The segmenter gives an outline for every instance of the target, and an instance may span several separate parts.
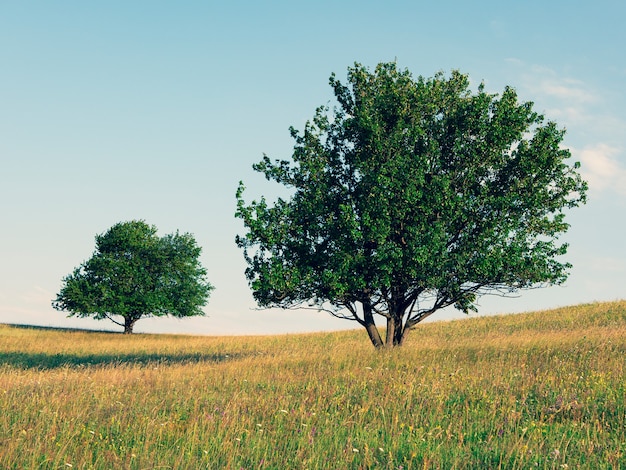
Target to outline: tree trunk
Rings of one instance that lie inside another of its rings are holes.
[[[132,317],[125,317],[124,330],[124,334],[132,334],[133,332],[133,328],[136,321],[137,320]]]
[[[396,346],[401,346],[403,342],[405,335],[408,330],[405,327],[400,320],[400,323],[396,328],[393,340],[393,345]]]
[[[410,330],[411,329],[406,327],[406,325],[404,325],[404,326],[399,333],[399,334],[395,342],[394,341],[394,346],[402,346]]]
[[[396,319],[390,316],[387,320],[387,324],[386,337],[385,346],[388,348],[395,346],[394,341],[395,336],[396,332]]]
[[[371,306],[367,303],[363,303],[364,319],[365,327],[369,337],[371,341],[375,348],[382,348],[384,345],[381,338],[375,323],[373,315]]]
[[[387,326],[386,339],[385,346],[388,348],[397,347],[402,345],[405,337],[409,330],[402,323],[402,316],[398,317],[391,317],[387,319]]]

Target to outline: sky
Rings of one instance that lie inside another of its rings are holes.
[[[91,2],[74,1],[0,2],[0,323],[120,330],[110,322],[71,318],[51,307],[64,277],[94,253],[94,237],[121,221],[141,219],[157,227],[161,235],[178,231],[192,233],[203,250],[201,260],[215,289],[205,309],[206,317],[143,319],[136,324],[135,332],[217,335],[294,333],[359,327],[354,323],[336,319],[323,312],[257,310],[244,274],[246,264],[233,239],[245,229],[234,216],[237,182],[244,180],[247,200],[281,190],[251,168],[265,153],[272,159],[289,159],[293,148],[289,125],[301,130],[319,105],[335,104],[328,80],[332,72],[345,81],[347,68],[357,62],[373,68],[380,62],[394,61],[416,77],[457,70],[469,74],[474,89],[483,81],[487,91],[497,93],[511,85],[523,100],[534,102],[535,109],[568,130],[564,142],[590,186],[587,205],[567,213],[569,252],[565,259],[574,265],[565,285],[523,292],[514,298],[486,297],[479,300],[479,314],[509,313],[626,298],[626,84],[626,3],[621,1],[570,2],[565,0],[512,2],[418,1],[194,1],[171,2],[150,0]],[[465,315],[448,311],[430,317],[436,320],[459,318]]]

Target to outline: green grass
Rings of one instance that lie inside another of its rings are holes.
[[[0,325],[0,469],[124,468],[135,469],[238,469],[331,468],[432,469],[499,468],[626,469],[626,301],[570,307],[552,311],[424,324],[414,330],[401,350],[375,351],[362,330],[340,333],[254,337],[204,337],[161,335],[135,335],[19,327]]]

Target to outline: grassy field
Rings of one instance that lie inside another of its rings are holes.
[[[442,469],[487,468],[626,469],[626,301],[572,307],[543,312],[423,324],[412,332],[402,350],[375,351],[363,331],[301,335],[254,337],[207,337],[119,334],[30,328],[0,325],[0,468],[5,469],[199,469],[315,469],[319,468]]]

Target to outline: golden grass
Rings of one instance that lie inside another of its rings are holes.
[[[383,468],[387,469],[438,468],[626,468],[626,417],[624,371],[626,344],[626,301],[578,306],[543,312],[424,324],[411,333],[403,349],[375,351],[363,331],[259,337],[210,337],[112,334],[0,326],[0,468],[188,469],[205,468]]]

